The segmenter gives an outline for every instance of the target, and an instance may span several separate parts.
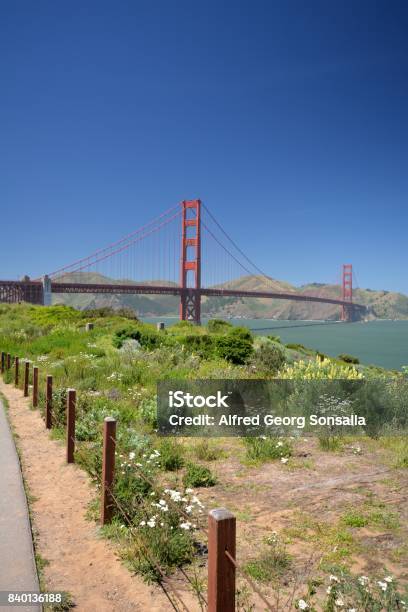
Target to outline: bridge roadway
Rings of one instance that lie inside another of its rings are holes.
[[[52,293],[106,293],[129,294],[149,294],[180,295],[183,291],[192,292],[196,291],[195,289],[185,290],[176,286],[155,286],[151,285],[113,284],[110,285],[96,284],[62,283],[52,282]],[[358,310],[366,311],[366,306],[339,299],[303,294],[277,292],[255,291],[249,291],[213,288],[201,288],[199,291],[202,296],[266,298],[314,302],[325,303],[349,307]]]
[[[201,296],[264,298],[323,303],[344,306],[362,314],[368,310],[365,305],[340,299],[287,292],[248,291],[218,288],[184,289],[175,285],[111,284],[77,283],[71,283],[51,282],[51,293],[66,294],[96,293],[105,294],[135,294],[172,295],[179,296],[184,292],[191,295],[196,291],[200,292]],[[43,303],[43,286],[41,281],[0,281],[0,302],[11,302],[26,301],[39,304]]]

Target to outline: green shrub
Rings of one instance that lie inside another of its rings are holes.
[[[190,321],[180,321],[177,323],[172,325],[166,330],[171,340],[176,340],[180,336],[190,335],[194,336],[207,335],[207,331],[204,326],[198,325]]]
[[[178,341],[190,352],[198,354],[200,357],[209,359],[214,355],[215,349],[215,343],[214,338],[207,334],[203,335],[192,334],[190,335],[184,335],[179,337]]]
[[[286,348],[302,352],[307,352],[308,350],[303,344],[297,343],[288,343],[287,345],[286,343]]]
[[[65,387],[60,389],[54,389],[52,395],[52,427],[65,427],[66,423],[66,401],[67,395]]]
[[[367,526],[369,522],[366,516],[353,510],[348,511],[350,512],[345,513],[342,518],[342,522],[346,525],[352,527],[359,528]]]
[[[263,342],[252,356],[251,363],[255,368],[266,372],[275,373],[281,369],[285,362],[285,354],[281,348],[271,343]]]
[[[225,333],[229,331],[233,326],[232,324],[227,321],[220,319],[211,319],[213,320],[209,320],[207,324],[207,328],[210,333]]]
[[[198,464],[190,463],[187,466],[186,472],[183,479],[183,484],[187,487],[210,487],[215,485],[217,481],[216,477],[212,474],[210,470],[204,466]]]
[[[99,485],[102,473],[102,445],[99,441],[91,444],[81,444],[77,445],[77,449],[75,455],[75,459],[77,464],[85,469],[94,480]]]
[[[154,398],[144,398],[141,402],[139,408],[139,412],[144,422],[149,425],[153,429],[157,429],[157,400],[154,396]]]
[[[235,327],[230,330],[228,334],[216,336],[216,347],[215,351],[217,356],[222,358],[234,364],[241,365],[245,364],[249,359],[253,352],[253,339],[252,335],[248,329],[239,327]]]
[[[266,583],[283,575],[289,568],[291,564],[291,557],[288,553],[284,544],[275,533],[264,541],[269,545],[267,549],[262,552],[259,557],[247,563],[245,569],[251,577],[258,581]]]
[[[300,609],[314,610],[318,609],[327,612],[333,612],[339,610],[352,610],[368,612],[393,611],[406,610],[406,588],[404,593],[399,591],[397,582],[392,575],[388,575],[385,567],[383,574],[371,577],[363,576],[354,576],[342,568],[333,569],[336,575],[331,574],[323,584],[325,593],[324,600],[319,602],[315,601],[315,596],[320,598],[316,588],[309,588],[308,593],[295,603],[295,608]],[[319,580],[316,585],[321,585],[323,581]]]
[[[195,551],[193,539],[190,532],[182,531],[176,528],[179,518],[177,514],[177,522],[173,521],[174,525],[168,525],[169,521],[166,516],[166,526],[160,529],[146,527],[129,539],[129,544],[121,550],[121,556],[129,567],[137,573],[142,575],[146,582],[160,582],[162,576],[158,569],[158,566],[167,570],[171,570],[189,563],[193,558]],[[149,552],[147,554],[140,554],[140,550]]]
[[[256,438],[248,437],[243,439],[243,441],[246,447],[246,457],[251,461],[258,462],[262,462],[284,458],[288,458],[292,453],[291,445],[285,440],[279,439],[273,437],[269,438],[259,437]]]
[[[338,436],[333,435],[329,435],[326,433],[321,433],[318,438],[320,448],[325,451],[335,452],[341,450],[343,447],[343,440]]]
[[[338,359],[347,363],[355,364],[359,364],[360,362],[358,358],[348,354],[339,354],[337,358]]]
[[[322,353],[319,352],[314,349],[309,348],[304,346],[303,344],[297,343],[289,343],[285,345],[286,347],[287,348],[306,355],[318,357],[320,361],[323,361],[326,356]]]
[[[208,440],[205,438],[199,441],[193,446],[193,451],[197,459],[204,461],[213,461],[218,459],[224,455],[223,451]]]
[[[163,341],[163,334],[159,335],[155,330],[145,326],[141,327],[130,326],[119,329],[114,333],[113,343],[116,348],[121,348],[126,339],[133,339],[138,341],[142,347],[151,350],[158,347]]]
[[[130,466],[125,464],[116,470],[116,473],[114,490],[114,494],[122,509],[115,507],[115,511],[120,518],[123,511],[130,517],[140,512],[140,506],[143,501],[149,494],[153,490],[149,481],[142,477],[141,473]],[[146,475],[149,479],[153,476],[148,471]]]
[[[14,367],[13,366],[9,369],[5,369],[3,376],[3,380],[6,384],[10,384],[14,381],[15,377]]]
[[[36,323],[40,325],[55,325],[61,323],[74,322],[80,320],[82,317],[82,313],[72,307],[60,304],[60,305],[49,306],[45,308],[36,308],[31,311],[31,319]]]
[[[164,439],[161,443],[159,448],[160,452],[160,464],[163,469],[167,471],[174,471],[180,469],[184,464],[184,448],[177,440],[169,439]]]

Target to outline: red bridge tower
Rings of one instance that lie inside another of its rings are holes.
[[[180,314],[180,319],[189,321],[199,324],[201,316],[201,245],[200,230],[201,200],[190,200],[181,202],[182,210],[182,228],[181,251],[180,284],[181,289]]]
[[[352,303],[353,296],[352,277],[352,264],[343,264],[342,281],[342,300],[350,302],[350,306]],[[351,321],[353,314],[352,308],[347,305],[342,305],[341,321]]]

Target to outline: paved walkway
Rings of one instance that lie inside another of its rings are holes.
[[[0,399],[0,591],[39,591],[39,587],[34,557],[31,529],[28,514],[27,504],[18,457],[7,419],[4,406]],[[37,605],[12,607],[0,605],[0,610],[17,610],[21,612],[37,612],[42,608]]]

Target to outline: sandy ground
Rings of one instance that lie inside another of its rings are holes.
[[[36,542],[36,552],[49,562],[43,569],[47,591],[67,591],[71,594],[79,612],[117,612],[138,611],[161,612],[174,609],[160,587],[147,585],[137,576],[133,576],[116,557],[113,547],[98,535],[98,526],[85,518],[86,509],[94,493],[86,475],[78,466],[66,464],[64,446],[49,437],[39,412],[29,409],[29,401],[24,398],[21,391],[0,381],[0,390],[9,401],[9,416],[22,460],[23,474],[33,499],[30,505]],[[182,595],[189,610],[197,610],[197,605],[185,590]]]
[[[361,455],[355,455],[351,449],[341,453],[322,452],[314,439],[303,440],[296,445],[292,465],[296,462],[298,466],[292,468],[279,462],[266,463],[255,467],[246,467],[242,462],[242,446],[239,441],[232,439],[223,439],[223,448],[228,451],[229,458],[207,464],[219,478],[219,483],[213,488],[200,491],[201,500],[208,506],[224,506],[237,515],[237,561],[243,563],[256,558],[263,546],[262,541],[274,531],[283,534],[287,528],[296,527],[303,513],[327,526],[336,524],[344,511],[351,508],[359,510],[370,497],[384,504],[388,510],[396,514],[400,523],[399,529],[387,529],[381,526],[350,530],[359,547],[348,561],[351,571],[358,575],[362,573],[370,576],[381,575],[385,568],[398,579],[401,586],[408,584],[408,470],[399,470],[390,466],[384,454],[366,447]],[[305,592],[307,579],[318,575],[321,550],[318,542],[310,543],[295,539],[287,550],[293,555],[294,566],[288,574],[287,587],[295,580],[299,582],[298,596]],[[277,594],[267,585],[262,585],[262,590],[273,603]],[[256,611],[263,609],[254,597]],[[311,461],[310,467],[303,466],[306,461]]]

